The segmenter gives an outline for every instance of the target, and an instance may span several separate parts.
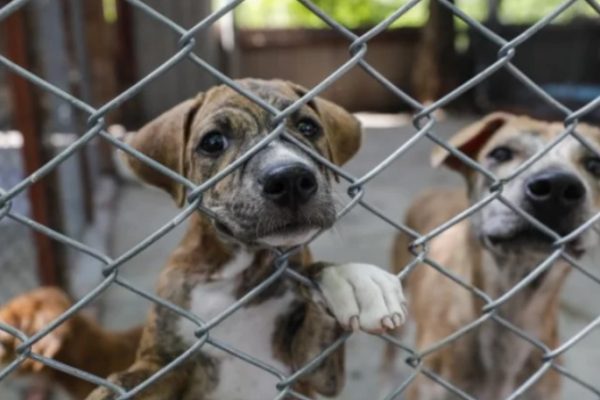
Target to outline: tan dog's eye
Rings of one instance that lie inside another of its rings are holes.
[[[214,156],[219,154],[226,149],[228,145],[228,141],[226,137],[221,133],[216,131],[212,131],[204,135],[201,140],[198,147],[199,150],[206,154]]]
[[[312,138],[316,136],[321,132],[321,128],[316,122],[309,118],[303,118],[297,122],[297,128],[302,134],[308,138]]]
[[[501,163],[510,161],[513,157],[514,154],[512,149],[509,148],[504,146],[500,146],[492,150],[487,156],[487,158],[489,158],[497,162]]]
[[[590,157],[584,160],[584,168],[593,175],[598,178],[600,178],[600,158],[596,157]]]

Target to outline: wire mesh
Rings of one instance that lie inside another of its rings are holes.
[[[4,218],[0,223],[0,240],[3,245],[3,250],[0,255],[0,301],[4,302],[23,291],[31,289],[38,285],[36,266],[36,257],[30,230],[27,227]],[[0,131],[0,186],[5,187],[10,187],[16,184],[24,178],[21,148],[22,137],[15,131]],[[24,215],[29,215],[29,205],[27,196],[20,195],[14,202],[14,209]]]
[[[490,320],[494,320],[543,352],[544,365],[507,398],[514,399],[522,395],[550,369],[554,369],[568,379],[574,380],[596,395],[600,395],[599,390],[579,380],[556,362],[557,357],[583,338],[598,322],[593,323],[559,348],[552,350],[538,340],[497,315],[496,310],[560,257],[593,279],[592,274],[565,252],[565,244],[581,231],[592,228],[600,216],[595,216],[567,237],[561,237],[507,200],[503,195],[504,186],[567,137],[586,142],[576,131],[578,121],[600,104],[599,97],[580,109],[571,110],[553,98],[511,62],[520,45],[549,24],[579,0],[567,0],[512,41],[505,40],[446,0],[435,0],[474,30],[498,47],[497,60],[469,80],[426,107],[389,81],[365,60],[368,42],[423,0],[411,0],[365,34],[358,36],[335,21],[308,0],[297,0],[348,41],[349,60],[288,108],[280,111],[244,89],[194,52],[196,34],[211,27],[216,22],[244,1],[232,1],[188,29],[165,17],[140,0],[123,0],[142,13],[171,29],[179,38],[180,50],[154,70],[118,96],[97,109],[26,70],[0,54],[0,64],[35,85],[89,115],[87,131],[76,141],[32,175],[17,182],[3,182],[0,191],[0,224],[15,224],[36,230],[69,247],[93,257],[104,264],[104,281],[59,318],[31,338],[0,322],[0,329],[23,340],[18,349],[19,358],[0,373],[0,381],[16,369],[26,358],[33,358],[52,368],[58,369],[113,391],[118,399],[128,399],[152,385],[166,373],[184,362],[187,357],[208,343],[278,377],[280,394],[277,399],[289,396],[300,399],[307,398],[292,389],[292,384],[312,370],[329,354],[352,335],[346,334],[309,363],[303,366],[290,376],[284,376],[273,368],[219,342],[206,333],[262,292],[273,281],[287,277],[309,284],[307,280],[288,269],[287,259],[300,247],[277,253],[276,268],[272,276],[210,322],[203,321],[193,314],[138,288],[119,276],[119,269],[198,210],[213,218],[201,205],[202,194],[244,163],[270,142],[282,137],[300,147],[348,183],[348,203],[338,214],[338,220],[356,207],[360,207],[400,231],[412,236],[415,259],[399,276],[402,280],[419,261],[423,261],[481,299],[485,305],[481,311],[481,317],[428,349],[416,349],[386,335],[382,339],[396,344],[409,353],[408,363],[416,372],[399,384],[385,399],[390,400],[405,392],[418,373],[425,374],[457,398],[472,399],[470,395],[423,367],[422,359]],[[179,62],[190,62],[212,75],[219,81],[256,103],[273,115],[273,131],[237,160],[207,181],[197,185],[139,153],[107,133],[103,118],[106,114],[134,96]],[[32,220],[18,206],[18,198],[37,180],[41,179],[96,137],[101,137],[181,184],[188,190],[187,205],[180,214],[149,237],[118,258],[113,258]],[[165,368],[140,385],[128,391],[111,383],[103,377],[92,376],[31,352],[31,346],[95,299],[110,287],[116,285],[131,291],[158,305],[165,307],[195,324],[197,328],[197,343]],[[413,123],[417,133],[363,176],[354,176],[320,156],[284,131],[285,121],[293,112],[317,96],[352,68],[361,68],[415,110]],[[507,70],[532,93],[564,116],[564,132],[550,145],[523,164],[509,178],[500,180],[491,172],[448,144],[435,133],[436,121],[433,114],[501,69]],[[474,214],[493,200],[500,200],[544,233],[555,240],[554,252],[516,286],[495,300],[478,290],[427,257],[427,243],[447,229]],[[404,155],[420,140],[430,140],[444,148],[476,171],[494,182],[489,196],[435,230],[424,235],[419,235],[387,216],[377,207],[365,200],[370,181]],[[13,0],[0,9],[0,22],[28,4],[31,0]],[[593,0],[581,0],[600,13],[600,6]]]
[[[8,219],[2,219],[0,223],[0,243],[2,243],[2,251],[0,251],[0,305],[23,292],[28,291],[40,285],[37,268],[36,250],[31,230],[27,227]],[[24,178],[23,164],[21,146],[23,140],[20,134],[14,131],[0,131],[0,187],[11,187]],[[5,395],[7,399],[15,399],[22,398],[30,383],[29,381],[15,381],[13,382],[0,382],[0,389]],[[24,215],[29,215],[29,204],[27,193],[25,193],[14,200],[15,210]]]

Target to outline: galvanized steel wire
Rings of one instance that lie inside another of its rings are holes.
[[[74,304],[66,313],[31,338],[10,326],[0,323],[0,330],[15,336],[23,342],[17,349],[19,357],[0,373],[0,380],[9,375],[27,358],[32,358],[48,366],[110,389],[119,400],[130,399],[136,394],[152,385],[166,373],[175,368],[193,353],[209,343],[277,377],[280,393],[275,399],[282,399],[291,396],[302,400],[307,397],[293,391],[292,384],[318,366],[321,361],[352,335],[348,332],[321,354],[290,376],[211,337],[210,330],[254,298],[275,280],[287,277],[311,285],[307,279],[288,269],[288,259],[299,247],[278,253],[273,274],[265,281],[212,321],[204,321],[197,316],[137,287],[119,275],[119,270],[127,267],[127,262],[150,246],[198,210],[214,218],[202,205],[202,194],[274,140],[283,137],[297,145],[348,183],[348,202],[338,214],[338,220],[357,206],[414,238],[412,249],[415,259],[398,275],[401,280],[420,262],[424,262],[478,297],[485,303],[479,318],[428,349],[416,349],[388,335],[382,339],[394,343],[410,355],[406,361],[415,371],[384,399],[398,399],[419,373],[425,374],[459,398],[472,399],[470,395],[426,369],[422,362],[423,358],[456,340],[487,321],[494,320],[540,350],[544,361],[543,366],[506,400],[516,399],[528,390],[548,369],[554,369],[600,397],[600,390],[580,380],[556,362],[558,356],[568,350],[600,323],[600,317],[558,349],[552,349],[499,316],[496,310],[559,259],[563,259],[588,277],[600,283],[600,279],[564,251],[565,243],[583,231],[591,228],[600,218],[600,213],[566,237],[561,237],[503,197],[504,186],[569,135],[589,147],[577,132],[577,124],[581,118],[600,105],[600,96],[580,109],[572,110],[553,98],[511,62],[520,45],[549,24],[577,1],[585,1],[600,14],[600,5],[593,0],[568,0],[511,41],[505,40],[446,0],[436,0],[498,48],[496,61],[461,85],[426,107],[387,79],[366,61],[368,42],[423,0],[411,0],[361,37],[335,21],[308,0],[297,0],[348,41],[349,60],[285,110],[279,110],[242,88],[194,52],[196,34],[209,28],[217,21],[245,0],[235,0],[200,21],[190,29],[185,29],[139,0],[122,0],[169,28],[179,39],[179,51],[128,89],[98,109],[51,84],[0,55],[0,65],[19,75],[41,89],[60,98],[89,115],[86,132],[76,141],[37,171],[12,187],[0,188],[0,220],[9,220],[26,226],[102,262],[104,279],[96,288]],[[150,236],[118,258],[112,258],[74,239],[40,224],[12,208],[14,199],[97,136],[101,137],[181,184],[188,190],[187,204],[178,215]],[[224,84],[256,103],[273,115],[273,130],[244,155],[207,181],[198,185],[141,154],[107,133],[104,116],[137,94],[147,85],[180,62],[192,62]],[[31,352],[32,345],[114,285],[118,285],[174,312],[196,325],[197,342],[187,351],[141,385],[128,391],[111,383],[104,377],[95,376]],[[320,156],[284,131],[285,119],[296,110],[321,93],[352,68],[360,68],[415,110],[413,121],[416,133],[364,176],[355,176]],[[508,71],[542,101],[563,115],[564,131],[548,146],[523,164],[508,177],[502,180],[437,136],[434,113],[502,69]],[[495,299],[453,275],[442,266],[427,257],[427,243],[455,224],[471,216],[494,200],[501,201],[536,227],[555,240],[553,253],[517,285],[499,298]],[[370,181],[400,158],[420,140],[432,140],[493,182],[491,194],[431,232],[420,235],[397,222],[398,216],[388,217],[378,208],[364,199]],[[31,0],[13,0],[0,9],[0,22],[27,4]]]

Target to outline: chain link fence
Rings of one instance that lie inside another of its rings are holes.
[[[40,285],[40,281],[37,268],[37,261],[36,248],[31,230],[28,227],[8,219],[2,219],[0,223],[0,305],[21,293],[32,289]],[[22,147],[23,137],[18,131],[10,130],[12,106],[7,85],[6,69],[0,69],[0,187],[12,187],[25,178]],[[6,382],[0,382],[0,390],[6,400],[22,399],[29,389],[31,382],[16,381]],[[14,199],[14,208],[23,215],[30,216],[30,204],[28,198],[28,194],[25,192]],[[0,54],[5,52],[5,41],[0,39]]]
[[[0,243],[2,243],[2,250],[0,254],[0,303],[5,302],[15,295],[38,286],[39,282],[37,275],[35,248],[30,230],[27,227],[4,218],[0,223]],[[0,187],[12,187],[24,178],[22,147],[23,138],[18,132],[9,130],[11,123],[11,115],[12,105],[8,94],[6,70],[2,69],[0,73]],[[15,210],[24,215],[30,215],[27,194],[23,193],[14,200]],[[5,51],[6,44],[4,40],[0,40],[0,52]]]
[[[564,251],[565,243],[585,230],[590,229],[600,218],[600,213],[566,237],[560,237],[522,210],[510,204],[503,196],[503,186],[567,137],[572,137],[589,147],[576,131],[578,121],[600,104],[600,97],[578,110],[571,110],[554,99],[516,67],[511,60],[522,44],[579,1],[584,1],[600,14],[600,5],[593,0],[568,0],[513,40],[506,41],[446,0],[436,0],[486,39],[498,46],[498,59],[468,81],[427,107],[414,100],[401,88],[395,86],[365,60],[369,41],[423,0],[411,0],[367,33],[359,37],[333,20],[308,0],[297,0],[348,40],[349,60],[287,109],[279,110],[243,89],[196,53],[194,35],[208,28],[244,1],[235,0],[213,13],[190,29],[186,29],[138,0],[125,0],[139,12],[167,26],[179,37],[180,49],[161,65],[127,90],[100,108],[95,108],[17,65],[5,56],[0,55],[0,64],[42,89],[89,115],[87,131],[77,140],[32,175],[18,182],[2,181],[0,192],[0,227],[4,224],[27,227],[47,235],[62,244],[96,259],[104,264],[104,281],[40,333],[30,337],[7,325],[0,323],[0,329],[23,340],[18,349],[19,358],[0,372],[1,381],[29,357],[54,368],[109,389],[120,399],[128,399],[156,382],[164,372],[175,368],[194,352],[209,344],[222,349],[259,368],[280,378],[278,399],[288,398],[307,399],[292,389],[293,383],[316,368],[325,357],[350,337],[350,333],[344,335],[328,349],[290,376],[284,376],[274,369],[232,348],[226,348],[208,335],[211,329],[249,302],[277,279],[294,279],[307,284],[306,280],[288,268],[287,259],[300,248],[278,252],[273,273],[269,278],[212,321],[205,321],[138,288],[119,275],[119,270],[130,260],[188,218],[195,211],[214,218],[202,205],[202,193],[212,187],[272,141],[282,137],[300,147],[347,182],[348,201],[338,215],[338,219],[359,206],[397,229],[414,237],[415,259],[398,277],[402,280],[418,262],[424,262],[447,276],[482,300],[485,305],[478,319],[430,349],[416,349],[390,336],[384,336],[382,340],[394,343],[408,353],[409,365],[414,368],[413,373],[386,396],[386,400],[397,398],[405,391],[418,374],[425,374],[459,399],[473,399],[468,394],[424,368],[423,357],[454,341],[489,320],[495,320],[540,350],[545,361],[542,367],[508,397],[513,400],[523,394],[549,370],[554,369],[583,386],[596,396],[600,396],[600,390],[580,380],[557,362],[557,357],[567,351],[600,323],[599,317],[559,348],[551,349],[537,339],[496,315],[495,310],[535,278],[552,266],[553,261],[561,258],[599,284],[599,279]],[[103,117],[133,96],[179,62],[191,62],[234,90],[256,103],[272,114],[275,128],[249,151],[206,182],[197,185],[142,155],[108,134]],[[149,237],[118,258],[112,258],[74,239],[35,222],[18,205],[17,197],[79,151],[91,140],[99,136],[186,187],[188,191],[187,205],[180,214]],[[32,352],[33,345],[115,284],[171,311],[196,324],[198,342],[164,369],[130,392],[111,383],[105,377],[93,376]],[[286,118],[320,93],[352,68],[361,68],[413,108],[415,133],[403,144],[364,176],[354,176],[315,153],[283,130]],[[526,162],[507,179],[499,180],[494,174],[450,146],[435,133],[436,123],[433,113],[485,80],[501,68],[507,70],[543,102],[548,104],[564,115],[564,132],[545,149]],[[555,239],[555,250],[550,257],[513,288],[496,300],[479,291],[428,258],[427,243],[450,227],[481,209],[492,200],[502,201],[545,234]],[[424,235],[418,235],[397,222],[398,216],[387,216],[377,207],[365,200],[370,181],[410,150],[420,140],[431,140],[495,183],[489,196],[435,230]],[[14,0],[0,9],[0,22],[27,5],[31,0]],[[2,253],[6,249],[2,241]]]
[[[2,243],[2,250],[0,254],[0,304],[22,292],[39,286],[35,248],[32,235],[29,228],[10,219],[3,219],[0,223],[0,243]],[[15,185],[25,177],[22,165],[22,153],[20,147],[22,136],[15,131],[9,132],[0,131],[0,187],[10,187]],[[29,216],[29,202],[25,193],[14,200],[14,210],[22,215]]]

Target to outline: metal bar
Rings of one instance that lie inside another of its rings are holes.
[[[23,157],[26,174],[31,174],[38,170],[44,163],[44,150],[39,132],[41,127],[40,112],[29,84],[26,80],[9,71],[9,78],[13,103],[17,105],[14,109],[14,121],[16,128],[23,134]],[[11,38],[7,43],[8,56],[23,68],[30,69],[28,53],[28,44],[29,40],[23,10],[9,16],[2,25],[4,29],[4,35]],[[50,237],[35,231],[34,236],[37,249],[38,271],[40,282],[44,285],[59,285],[61,281],[58,264],[57,251]],[[51,225],[47,201],[48,189],[46,181],[39,181],[34,185],[29,186],[28,194],[33,219],[44,225]]]
[[[81,4],[81,0],[69,0],[68,4],[69,12],[70,31],[74,46],[75,58],[79,73],[79,87],[82,100],[89,104],[93,103],[91,87],[91,78],[86,43],[86,33],[83,24],[83,14]],[[93,223],[95,216],[93,197],[99,171],[99,153],[95,142],[93,140],[79,156],[79,160],[82,170],[82,183],[84,190],[86,219],[88,223]],[[82,123],[78,118],[78,126]]]
[[[126,1],[117,1],[117,14],[116,27],[118,38],[116,49],[116,62],[117,66],[116,70],[118,78],[118,86],[119,90],[124,90],[134,84],[136,79],[136,72],[138,68],[134,44],[133,28],[135,21],[132,14],[134,10]],[[137,121],[141,112],[140,101],[134,98],[131,103],[126,105],[125,111],[122,115],[122,119],[121,124],[126,127],[133,126],[137,126],[143,121]]]

